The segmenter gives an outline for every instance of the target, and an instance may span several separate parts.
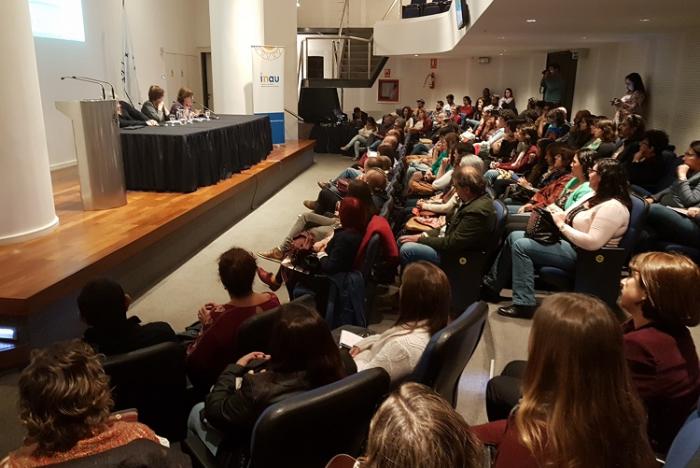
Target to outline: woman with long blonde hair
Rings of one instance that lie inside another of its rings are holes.
[[[487,444],[498,447],[494,467],[565,467],[569,468],[598,467],[643,468],[657,466],[647,438],[644,410],[631,381],[624,356],[622,331],[611,310],[598,298],[576,293],[560,293],[546,298],[535,315],[529,341],[529,357],[523,378],[523,397],[509,418],[473,428],[478,437]]]

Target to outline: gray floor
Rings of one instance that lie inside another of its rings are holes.
[[[135,302],[130,312],[140,316],[143,321],[163,320],[168,322],[176,329],[181,329],[196,320],[198,308],[206,302],[225,302],[227,296],[217,277],[216,262],[219,255],[232,246],[240,246],[253,251],[265,250],[277,245],[299,213],[303,211],[302,200],[315,198],[318,191],[316,181],[329,179],[349,165],[350,159],[334,155],[317,155],[316,164],[299,176],[259,208],[238,223],[172,273]],[[471,425],[485,422],[484,392],[491,366],[497,374],[512,359],[524,359],[527,353],[527,338],[531,322],[527,320],[507,319],[495,314],[496,306],[491,305],[489,317],[483,337],[460,382],[457,409]],[[0,457],[21,443],[22,431],[17,416],[17,373],[0,377],[0,417],[3,427],[0,443]],[[391,316],[373,328],[380,331],[391,325]],[[261,259],[259,264],[270,270],[276,268],[276,264]],[[281,302],[288,300],[283,288],[278,291]],[[256,280],[256,289],[262,291],[267,288]],[[700,331],[697,327],[691,331],[697,341]]]

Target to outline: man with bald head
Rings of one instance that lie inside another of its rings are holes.
[[[452,183],[459,198],[459,205],[444,227],[421,234],[400,236],[399,241],[401,245],[400,254],[402,266],[418,260],[425,260],[440,266],[441,259],[451,255],[459,255],[466,251],[477,250],[483,250],[489,248],[491,237],[496,221],[496,216],[492,200],[486,193],[486,186],[484,178],[474,167],[464,166],[454,170],[452,177]]]

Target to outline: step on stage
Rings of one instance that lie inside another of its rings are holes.
[[[109,276],[121,282],[125,289],[138,296],[176,268],[219,235],[260,205],[313,163],[313,140],[298,140],[274,149],[265,160],[212,186],[203,187],[192,193],[127,192],[128,204],[120,208],[98,211],[83,211],[76,166],[52,172],[55,207],[61,224],[48,235],[21,243],[0,246],[0,326],[17,328],[16,345],[0,342],[0,369],[16,366],[26,362],[29,350],[59,340],[80,336],[82,330],[75,301],[78,291],[89,279],[99,276]]]

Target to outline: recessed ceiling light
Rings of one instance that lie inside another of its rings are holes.
[[[587,36],[582,36],[581,39],[586,40],[587,38]]]
[[[414,54],[415,57],[418,57],[420,55],[418,54]]]
[[[497,39],[502,40],[506,39],[505,38],[505,36],[498,36]]]
[[[525,22],[530,23],[535,23],[537,20],[533,18],[530,18],[525,20],[527,21]]]
[[[643,18],[638,21],[642,22],[648,22],[652,21],[648,18]]]
[[[505,54],[501,52],[501,53],[498,54],[501,56],[503,56]]]

